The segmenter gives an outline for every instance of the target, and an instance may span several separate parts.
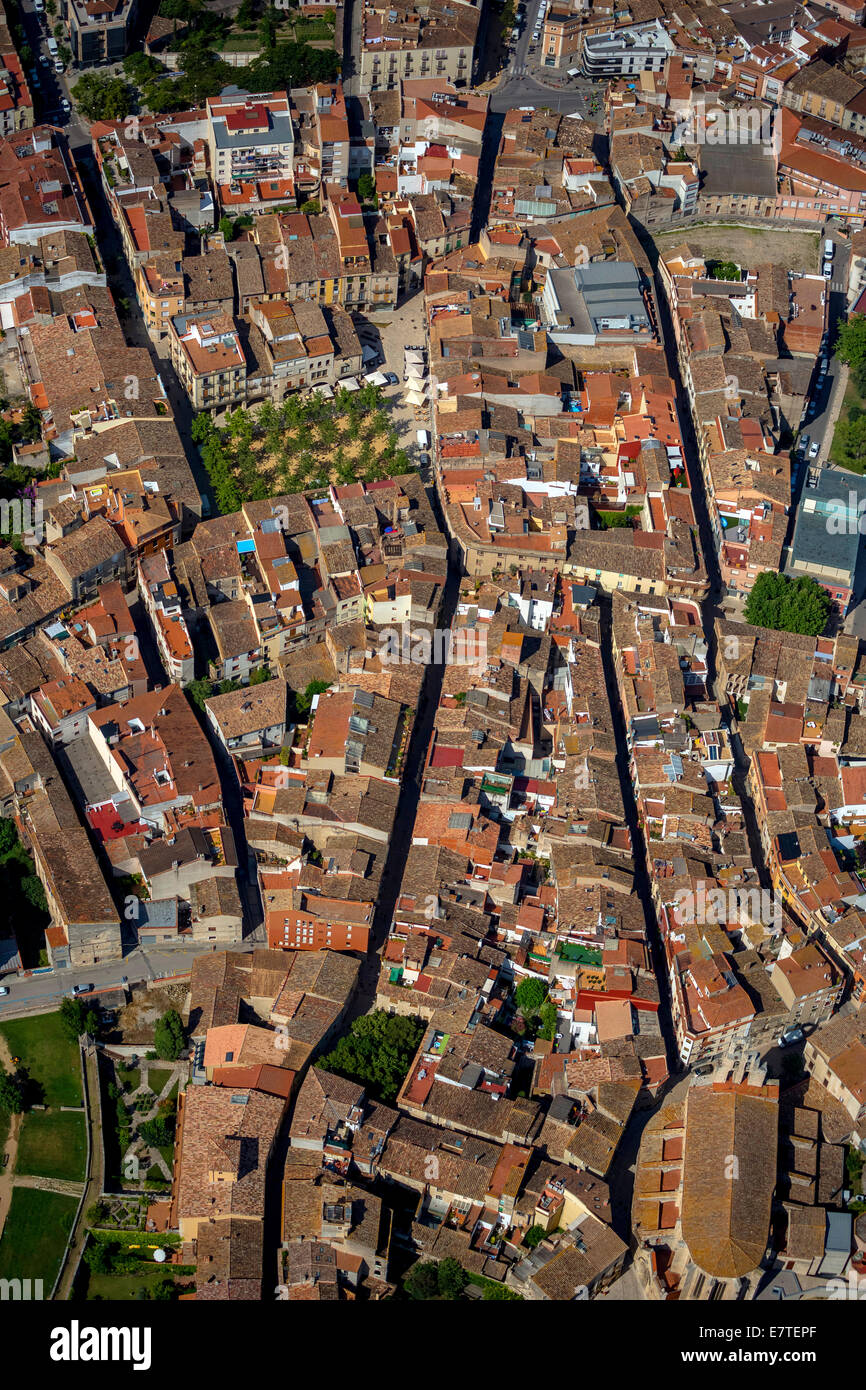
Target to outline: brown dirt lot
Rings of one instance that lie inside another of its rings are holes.
[[[738,265],[750,267],[762,263],[776,263],[799,271],[820,272],[820,238],[817,232],[738,227],[719,224],[691,229],[687,227],[656,235],[655,241],[661,253],[684,241],[697,253],[709,259],[734,261]]]
[[[117,1026],[113,1033],[113,1040],[128,1045],[152,1046],[156,1022],[171,1007],[182,1013],[189,990],[187,981],[148,990],[144,989],[134,990],[131,1001],[119,1014]]]

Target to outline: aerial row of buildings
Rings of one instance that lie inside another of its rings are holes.
[[[487,225],[469,240],[488,99],[468,92],[480,10],[454,3],[361,12],[360,123],[350,126],[342,87],[209,98],[202,110],[93,125],[93,152],[146,325],[196,410],[219,410],[337,384],[365,369],[361,321],[422,290],[434,500],[416,474],[249,501],[229,515],[207,516],[155,359],[125,342],[79,175],[60,131],[31,126],[0,140],[0,322],[41,422],[41,439],[14,452],[38,476],[0,553],[0,810],[14,818],[46,892],[49,964],[85,968],[120,959],[129,945],[197,945],[187,1006],[193,1080],[180,1099],[171,1197],[159,1219],[181,1236],[200,1299],[386,1297],[405,1255],[460,1264],[530,1300],[603,1295],[633,1260],[639,1291],[653,1298],[742,1298],[780,1261],[801,1275],[844,1273],[855,1239],[845,1204],[845,1148],[866,1142],[864,652],[854,636],[803,638],[727,620],[704,627],[712,568],[699,540],[700,488],[724,584],[741,594],[789,554],[847,609],[856,556],[816,550],[805,505],[795,518],[787,435],[799,425],[828,323],[825,280],[766,263],[719,282],[685,239],[658,262],[691,422],[682,419],[663,346],[654,272],[630,219],[655,226],[713,208],[822,222],[797,160],[822,120],[847,131],[834,158],[842,181],[856,176],[857,93],[832,106],[824,70],[857,52],[860,15],[797,23],[771,37],[743,7],[550,10],[544,49],[608,77],[606,145],[588,123],[544,109],[507,112],[493,163]],[[345,1027],[361,988],[376,1009],[420,1022],[419,1048],[390,1103],[316,1064]],[[723,110],[763,101],[772,131],[752,191],[718,194],[694,124],[709,99]],[[613,1203],[628,1122],[664,1098],[642,1133],[630,1223]],[[750,759],[747,786],[760,834],[734,779],[736,740]],[[793,1085],[775,1081],[790,1046],[801,1047],[805,1071]],[[268,1268],[275,1181],[282,1185],[278,1263]],[[442,639],[449,570],[458,569],[456,608]],[[376,208],[349,190],[364,173],[375,177]],[[262,930],[252,951],[244,941],[260,897]],[[409,757],[421,766],[417,795],[402,786]],[[21,964],[17,941],[0,942],[5,967]],[[224,222],[254,214],[235,237]]]
[[[689,1068],[645,1129],[636,1169],[632,1243],[639,1286],[647,1297],[736,1298],[752,1293],[775,1261],[803,1275],[844,1273],[852,1252],[852,1218],[845,1214],[844,1144],[862,1142],[866,1120],[866,1024],[862,1011],[862,884],[841,866],[845,846],[813,800],[811,830],[794,806],[767,815],[769,865],[780,842],[802,838],[769,892],[750,850],[743,809],[733,783],[731,669],[721,707],[708,689],[707,638],[694,600],[616,591],[608,632],[598,590],[544,564],[462,582],[452,633],[456,657],[445,668],[404,865],[384,864],[400,883],[379,962],[376,1007],[422,1021],[420,1047],[392,1104],[314,1064],[333,1037],[338,1000],[317,1007],[322,1043],[300,1028],[311,1003],[305,952],[330,971],[336,952],[362,950],[390,827],[363,810],[363,836],[320,822],[320,787],[338,810],[349,760],[380,802],[389,773],[374,761],[373,734],[392,748],[397,691],[320,695],[299,758],[235,753],[268,921],[268,952],[210,957],[194,964],[189,1023],[205,1075],[185,1095],[170,1216],[198,1267],[198,1298],[259,1297],[261,1283],[244,1284],[228,1254],[259,1281],[267,1161],[282,1115],[288,1127],[278,1269],[265,1273],[289,1300],[385,1296],[393,1286],[393,1207],[411,1208],[400,1235],[419,1259],[457,1258],[465,1269],[534,1300],[599,1296],[624,1272],[630,1252],[610,1207],[619,1144],[634,1108],[653,1107],[676,1065]],[[800,758],[814,756],[813,703],[778,707]],[[796,1038],[804,1039],[808,1075],[782,1091],[766,1070]],[[765,649],[792,675],[799,640],[742,625],[743,644]],[[860,726],[862,686],[856,672],[831,692],[840,725]],[[542,1030],[526,1026],[519,988],[537,980],[553,1010]],[[814,644],[809,660],[839,672],[854,655],[843,640]],[[636,880],[629,802],[634,797],[651,892],[645,901]],[[257,1137],[258,1164],[240,1170],[231,1153]],[[207,1170],[201,1144],[216,1128],[220,1158]],[[615,754],[624,728],[629,782],[621,781]],[[709,1226],[701,1217],[708,1183],[715,1193]],[[237,973],[272,970],[268,988]],[[858,770],[843,758],[837,775],[844,781]],[[746,680],[749,707],[762,698]],[[278,991],[299,1005],[290,1017]],[[522,1236],[541,1226],[531,1251]],[[752,754],[755,770],[772,754]]]
[[[449,83],[420,78],[365,98],[360,136],[352,136],[340,84],[256,96],[208,99],[204,110],[93,126],[94,152],[146,323],[156,343],[168,341],[173,366],[195,409],[211,409],[267,398],[280,402],[287,392],[315,386],[327,390],[368,368],[370,355],[360,343],[351,315],[389,310],[420,285],[423,265],[432,256],[466,244],[488,100],[458,91]],[[376,176],[377,216],[370,218],[350,187],[361,175]],[[256,213],[252,228],[228,243],[215,222]]]

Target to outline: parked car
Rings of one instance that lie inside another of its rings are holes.
[[[832,278],[832,263],[826,260],[823,265],[823,276],[828,279]]]
[[[820,445],[819,441],[814,441],[811,445],[809,451],[809,458],[813,459],[817,457],[820,449]]]
[[[73,986],[71,993],[72,998],[73,997],[93,991],[94,987],[93,982],[88,984],[81,984]]]
[[[395,385],[399,384],[399,378],[394,372],[387,372],[382,375],[384,375],[386,383],[390,385]]]
[[[51,61],[48,55],[44,53],[40,53],[38,60],[40,65],[47,67],[49,67]]]
[[[798,447],[801,453],[805,453],[809,447],[810,437],[807,433],[801,436]]]
[[[69,100],[64,97],[61,101],[61,108],[63,112],[67,114],[71,112],[71,105]]]
[[[431,462],[431,457],[429,453],[424,452],[419,455],[419,466],[423,468],[429,467]]]
[[[55,73],[64,73],[64,65],[62,61],[57,57],[54,61],[54,69]]]
[[[8,987],[4,986],[0,986],[0,996],[6,996],[10,993]]]

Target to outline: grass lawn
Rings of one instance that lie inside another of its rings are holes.
[[[524,1301],[523,1297],[503,1284],[498,1282],[470,1272],[468,1276],[469,1283],[476,1285],[483,1290],[488,1300],[492,1298],[503,1301]]]
[[[65,1244],[77,1207],[77,1198],[26,1188],[14,1188],[0,1246],[0,1278],[41,1278],[44,1282],[44,1293],[47,1298],[56,1277]]]
[[[127,1252],[141,1260],[141,1270],[131,1274],[96,1274],[88,1271],[86,1265],[82,1263],[82,1280],[79,1291],[87,1300],[134,1300],[142,1286],[150,1291],[154,1285],[167,1277],[177,1280],[182,1275],[193,1273],[193,1266],[173,1266],[158,1263],[153,1259],[155,1246],[164,1246],[169,1249],[176,1247],[180,1239],[173,1234],[165,1236],[156,1236],[139,1232],[106,1233],[106,1238],[109,1242],[117,1244],[122,1252]]]
[[[296,42],[302,43],[323,40],[332,39],[334,35],[335,23],[320,16],[296,20],[293,27]]]
[[[11,1116],[5,1111],[0,1108],[0,1156],[1,1158],[11,1127]]]
[[[136,1090],[141,1081],[141,1071],[137,1068],[123,1069],[118,1067],[117,1071],[118,1079],[123,1086],[131,1091]]]
[[[83,1294],[85,1300],[118,1301],[136,1301],[140,1289],[145,1288],[150,1292],[165,1277],[174,1277],[166,1267],[154,1264],[151,1266],[142,1268],[142,1272],[128,1275],[114,1274],[105,1275],[88,1272]]]
[[[20,1174],[81,1181],[85,1178],[86,1156],[86,1130],[84,1115],[55,1110],[47,1112],[31,1112],[23,1117],[16,1162],[16,1171]]]
[[[70,1105],[74,1106],[83,1103],[78,1047],[68,1040],[61,1028],[59,1012],[24,1019],[12,1020],[0,1025],[0,1030],[5,1038],[12,1057],[18,1057],[33,1079],[43,1086],[45,1103],[50,1106]]]
[[[151,1067],[148,1070],[147,1084],[151,1090],[158,1098],[171,1075],[171,1070],[158,1069]]]
[[[852,406],[856,406],[866,413],[866,403],[857,390],[853,380],[853,374],[850,373],[839,415],[834,428],[834,435],[830,451],[830,456],[833,462],[852,472],[863,473],[866,463],[857,466],[848,461],[837,446],[837,432],[840,424],[848,419]]]

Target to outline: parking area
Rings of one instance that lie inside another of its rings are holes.
[[[417,430],[422,429],[431,430],[431,413],[429,403],[422,407],[415,407],[406,400],[406,387],[402,379],[405,347],[416,344],[427,345],[422,295],[420,290],[392,313],[377,315],[374,310],[365,316],[356,316],[355,325],[363,343],[369,343],[378,348],[385,361],[377,366],[382,372],[393,372],[398,378],[398,384],[383,388],[383,398],[390,417],[398,433],[400,447],[405,449],[411,461],[417,464],[422,451],[417,441]]]
[[[20,361],[15,340],[16,336],[13,331],[6,339],[3,345],[4,349],[0,355],[0,372],[2,372],[2,382],[0,386],[2,393],[8,400],[13,402],[27,394],[25,385],[22,375]]]

